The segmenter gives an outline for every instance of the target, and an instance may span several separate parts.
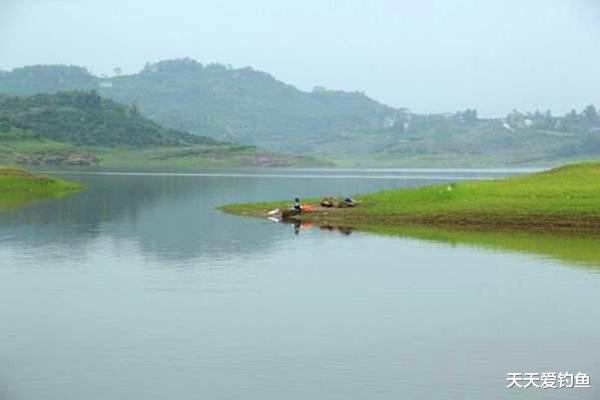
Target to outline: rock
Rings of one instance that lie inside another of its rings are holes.
[[[99,159],[93,155],[87,154],[78,154],[76,155],[71,155],[63,162],[67,165],[76,166],[93,166],[99,164]]]
[[[327,207],[330,208],[334,207],[339,203],[339,199],[337,197],[333,196],[329,195],[331,196],[327,196],[323,197],[320,203],[323,207]]]
[[[16,162],[23,165],[33,165],[37,166],[44,165],[50,165],[57,166],[61,165],[70,166],[91,166],[98,165],[100,161],[98,158],[91,154],[87,153],[48,153],[26,154],[19,154],[16,155]]]

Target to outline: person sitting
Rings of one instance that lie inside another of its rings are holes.
[[[296,197],[292,206],[293,209],[299,213],[301,212],[301,208],[300,199],[297,197]]]

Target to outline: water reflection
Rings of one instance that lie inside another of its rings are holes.
[[[19,247],[32,254],[44,247],[54,257],[83,257],[98,238],[107,237],[114,245],[127,241],[138,247],[141,253],[175,261],[188,261],[201,256],[222,257],[259,253],[289,238],[284,228],[266,221],[247,219],[226,215],[215,209],[225,203],[314,196],[329,192],[344,196],[367,191],[415,186],[443,181],[448,173],[442,170],[423,180],[423,171],[408,172],[404,170],[395,175],[389,171],[357,173],[303,171],[299,176],[292,171],[262,172],[258,174],[251,171],[198,174],[69,174],[68,178],[82,181],[86,186],[86,190],[63,199],[39,203],[19,210],[0,213],[0,241]],[[482,172],[455,171],[451,174],[464,178],[487,178],[501,176],[504,172]],[[364,179],[355,179],[354,175],[362,175]],[[291,179],[271,178],[285,176]]]
[[[468,399],[549,398],[546,391],[507,392],[503,387],[507,371],[539,371],[572,368],[600,377],[600,364],[592,355],[598,352],[600,276],[554,263],[555,258],[569,265],[596,263],[596,239],[449,232],[411,228],[389,231],[371,228],[370,234],[345,228],[287,225],[262,220],[225,215],[214,208],[223,203],[312,196],[324,193],[350,195],[359,192],[431,183],[412,179],[278,179],[252,177],[81,175],[89,190],[63,200],[43,203],[0,216],[0,355],[7,361],[0,365],[0,398],[21,399],[225,399],[292,399]],[[593,391],[551,392],[552,398],[585,400],[595,398]]]
[[[421,226],[378,226],[374,225],[366,226],[333,225],[329,224],[316,225],[310,222],[302,222],[295,220],[279,222],[291,227],[296,235],[312,230],[318,230],[328,232],[336,232],[346,237],[357,231],[378,235],[417,239],[452,246],[464,246],[500,252],[512,252],[521,253],[563,262],[568,265],[585,266],[600,270],[600,235],[582,235],[558,233],[532,233],[526,232],[467,230],[463,227],[455,229]]]
[[[317,227],[305,223],[285,226],[265,220],[248,219],[223,214],[215,208],[226,203],[313,196],[325,193],[351,194],[361,192],[435,183],[438,178],[448,175],[448,171],[431,172],[433,181],[412,178],[423,175],[423,170],[415,170],[411,179],[405,179],[410,170],[403,170],[393,179],[380,179],[394,171],[380,172],[376,179],[346,179],[357,174],[355,170],[341,180],[329,179],[335,175],[344,175],[338,171],[323,170],[322,175],[329,178],[320,181],[318,172],[312,171],[310,178],[301,178],[308,173],[304,169],[299,177],[292,171],[260,172],[224,172],[205,174],[89,174],[69,175],[69,178],[82,181],[86,186],[86,190],[65,198],[39,203],[19,210],[0,213],[0,244],[16,246],[34,257],[42,252],[45,257],[67,257],[84,258],[90,249],[99,238],[104,238],[115,247],[127,242],[143,254],[177,262],[189,261],[199,257],[223,258],[261,253],[302,233],[310,231],[335,231],[345,236],[352,234],[352,227],[321,226]],[[521,252],[582,265],[600,266],[599,238],[546,234],[458,231],[420,227],[364,227],[360,229],[380,234],[410,237],[454,245],[467,245],[490,249]],[[460,174],[464,178],[484,179],[498,176],[507,171],[476,171],[454,170],[452,174]],[[295,179],[271,179],[264,176],[280,176],[288,174]],[[377,174],[377,170],[367,170],[360,173],[365,176]]]
[[[323,224],[316,225],[310,222],[293,220],[291,221],[282,221],[278,223],[292,227],[295,235],[299,235],[302,231],[308,231],[312,229],[319,229],[320,231],[332,233],[335,232],[339,233],[344,236],[350,236],[354,230],[354,228],[349,226],[338,226]]]
[[[482,231],[458,229],[454,230],[437,228],[408,226],[404,227],[376,227],[372,226],[363,228],[370,233],[411,238],[456,246],[466,246],[501,252],[513,252],[527,254],[556,261],[560,261],[567,265],[585,266],[600,270],[600,235],[578,235],[554,233],[536,233],[501,231]]]

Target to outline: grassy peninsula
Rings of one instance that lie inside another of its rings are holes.
[[[67,194],[81,189],[81,185],[77,183],[49,177],[36,175],[30,173],[19,169],[8,167],[0,167],[0,209],[11,208],[27,204],[37,200],[61,197]]]
[[[318,208],[315,212],[302,214],[296,219],[326,225],[354,227],[360,229],[385,232],[389,227],[410,226],[430,226],[452,228],[534,231],[600,232],[600,162],[593,162],[565,166],[535,174],[490,181],[479,181],[430,186],[421,188],[394,190],[355,196],[361,204],[355,208],[329,209]],[[261,217],[269,209],[287,207],[284,201],[271,203],[237,204],[221,207],[226,212],[241,215]],[[317,204],[317,200],[307,202]]]

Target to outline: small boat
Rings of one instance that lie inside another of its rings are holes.
[[[288,209],[281,211],[281,218],[284,220],[288,219],[292,217],[300,214],[300,211],[292,208],[293,209]]]
[[[282,210],[278,208],[267,212],[267,218],[271,220],[279,219],[284,220],[289,219],[289,218],[299,214],[301,212],[293,208]]]

